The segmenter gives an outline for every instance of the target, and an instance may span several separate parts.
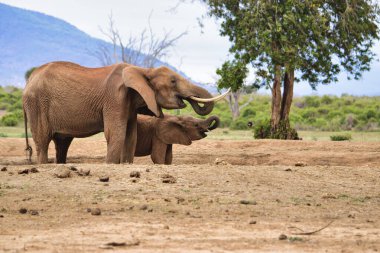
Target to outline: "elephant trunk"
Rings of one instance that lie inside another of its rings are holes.
[[[207,115],[213,110],[214,106],[214,102],[201,103],[201,104],[195,101],[188,97],[185,99],[189,102],[196,113],[203,116],[203,115]],[[207,90],[200,87],[194,85],[192,91],[193,94],[191,95],[193,96],[201,98],[212,98],[212,96]]]
[[[220,123],[220,119],[216,116],[212,116],[207,119],[206,118],[207,127],[208,125],[207,129],[210,131],[216,129],[218,126],[219,128]]]

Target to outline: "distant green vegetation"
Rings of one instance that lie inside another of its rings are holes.
[[[349,130],[360,131],[380,131],[380,97],[359,97],[347,95],[342,95],[341,97],[331,96],[307,96],[294,98],[290,115],[290,121],[292,126],[297,130],[312,131],[345,131]],[[241,130],[248,129],[247,122],[251,121],[257,126],[269,121],[270,113],[271,109],[270,96],[260,95],[255,95],[253,101],[241,111],[240,117],[236,121],[232,122],[232,118],[227,101],[218,102],[211,114],[220,116],[222,123],[222,127],[229,127],[230,129]],[[196,116],[189,105],[187,108],[181,110],[181,114],[191,114]],[[241,102],[242,105],[248,100],[248,96],[244,96]],[[171,114],[177,114],[173,110]]]
[[[22,89],[17,88],[13,87],[0,87],[0,115],[5,114],[1,117],[0,121],[0,125],[5,126],[16,126],[23,121],[22,102]]]
[[[333,132],[342,131],[380,131],[380,97],[359,97],[344,95],[340,97],[332,96],[307,96],[294,98],[290,116],[291,125],[299,131],[329,131]],[[240,116],[236,121],[232,121],[232,117],[227,101],[221,101],[216,104],[212,114],[221,117],[221,128],[229,128],[233,130],[248,130],[247,122],[252,121],[256,127],[268,121],[270,116],[271,105],[270,101],[271,97],[263,95],[254,95],[254,100],[241,110]],[[0,119],[0,126],[20,126],[23,121],[22,104],[22,89],[11,87],[0,87]],[[189,114],[198,117],[202,117],[195,114],[189,104],[185,109],[166,111],[166,113],[177,114]],[[240,104],[244,104],[250,97],[244,95],[241,100]],[[209,116],[202,116],[204,118]]]

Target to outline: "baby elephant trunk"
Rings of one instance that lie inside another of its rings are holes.
[[[207,125],[207,129],[211,131],[212,130],[216,129],[220,124],[220,121],[218,117],[216,116],[212,116],[210,117],[205,120]]]

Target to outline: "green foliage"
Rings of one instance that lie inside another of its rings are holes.
[[[249,129],[248,124],[247,126],[248,120],[245,119],[247,118],[242,117],[234,121],[230,124],[230,128],[233,130],[245,130]]]
[[[263,121],[256,125],[254,129],[254,137],[257,139],[279,139],[294,140],[298,140],[299,138],[296,130],[295,129],[290,127],[288,122],[282,121],[280,123],[278,127],[275,131],[272,131],[270,121]]]
[[[361,77],[361,73],[368,70],[375,54],[371,51],[375,42],[379,37],[379,25],[380,13],[378,3],[372,0],[324,1],[316,0],[304,1],[292,0],[284,1],[244,0],[202,0],[209,6],[209,14],[221,20],[221,35],[227,36],[232,43],[230,50],[239,59],[252,65],[257,70],[256,74],[267,83],[271,83],[274,79],[275,66],[283,66],[282,68],[294,69],[299,75],[299,79],[306,80],[314,89],[318,83],[329,83],[337,80],[337,75],[343,70],[349,73],[348,77],[357,79]]]
[[[0,138],[4,138],[9,136],[5,133],[0,132]]]
[[[19,110],[22,110],[22,89],[17,88],[15,87],[9,86],[7,87],[0,87],[0,110],[6,110],[7,112],[11,112]]]
[[[16,126],[18,124],[19,120],[12,114],[8,114],[4,116],[1,119],[1,124],[4,126]]]
[[[216,70],[216,72],[220,77],[220,78],[217,83],[219,89],[227,88],[231,88],[233,92],[235,92],[240,89],[243,85],[248,73],[248,68],[247,68],[245,63],[244,63],[240,61],[235,60],[231,61],[228,61],[224,62],[221,68]]]
[[[33,67],[28,70],[26,72],[24,76],[25,80],[27,81],[32,73],[36,68],[37,67]]]
[[[334,135],[330,136],[331,141],[340,141],[351,140],[352,138],[350,134],[344,134],[340,135]]]

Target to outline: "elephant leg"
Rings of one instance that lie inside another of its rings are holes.
[[[132,117],[128,122],[128,127],[127,127],[123,150],[121,154],[121,160],[122,162],[133,163],[137,140],[137,114],[132,116]]]
[[[34,121],[31,125],[31,130],[34,142],[35,142],[37,157],[37,163],[39,164],[43,164],[48,163],[48,150],[49,144],[51,140],[51,136],[47,128],[47,123],[42,123],[38,121]]]
[[[105,131],[104,131],[107,142],[107,152],[106,163],[111,163],[118,164],[122,161],[120,160],[122,151],[123,151],[125,138],[126,134],[127,125],[126,121],[124,124],[116,124],[115,126],[114,122],[105,122]]]
[[[52,139],[47,136],[42,136],[44,137],[36,138],[34,139],[36,147],[37,155],[37,163],[42,164],[48,163],[48,150],[49,144],[51,140]]]
[[[168,165],[172,164],[172,157],[173,159],[172,150],[172,144],[168,144],[170,145],[167,145],[167,147],[165,159],[165,164]]]
[[[67,155],[69,147],[73,139],[73,137],[67,137],[65,138],[53,138],[54,144],[55,142],[56,156],[56,163],[66,163]]]
[[[159,140],[155,138],[153,138],[152,143],[152,149],[151,158],[154,164],[165,164],[166,154],[167,147],[168,145]]]

